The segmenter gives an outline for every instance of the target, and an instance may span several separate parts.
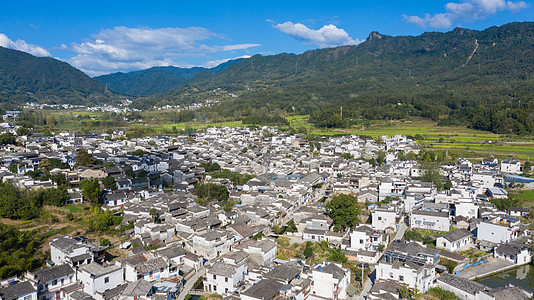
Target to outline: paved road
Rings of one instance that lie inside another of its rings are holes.
[[[357,300],[364,300],[367,296],[368,293],[372,287],[373,283],[373,281],[372,279],[374,275],[374,268],[371,272],[370,277],[366,278],[367,279],[364,283],[364,286],[362,291],[359,295],[354,298]]]
[[[492,257],[489,261],[473,267],[471,267],[466,270],[459,273],[458,276],[469,279],[473,279],[506,269],[514,267],[514,264],[510,262],[498,259],[493,259]]]
[[[183,290],[181,292],[178,296],[177,300],[184,300],[186,295],[187,295],[195,283],[200,277],[205,275],[206,271],[207,270],[203,267],[193,275],[186,283]]]
[[[404,217],[403,218],[399,223],[397,230],[397,233],[394,239],[395,240],[400,240],[402,239],[406,229],[407,229],[407,226],[405,222]]]

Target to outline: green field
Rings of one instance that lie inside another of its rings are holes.
[[[306,132],[311,135],[322,136],[331,136],[353,134],[375,138],[379,136],[393,136],[399,134],[413,137],[418,136],[418,142],[421,147],[433,150],[443,150],[454,154],[458,157],[478,158],[493,155],[499,159],[513,157],[525,160],[534,157],[534,144],[530,144],[531,137],[522,137],[507,135],[501,135],[459,126],[437,126],[437,122],[422,119],[410,121],[364,121],[349,128],[337,129],[318,129],[308,122],[309,115],[286,116],[290,127],[300,132]],[[132,127],[141,126],[152,129],[159,134],[170,134],[174,131],[179,131],[189,128],[197,130],[217,126],[226,126],[234,128],[240,126],[250,126],[254,124],[244,124],[240,121],[229,121],[209,123],[194,120],[186,123],[165,123],[162,114],[155,111],[143,112],[144,122],[134,123],[123,123],[123,127],[112,127],[116,129],[127,130]],[[56,120],[56,129],[70,131],[104,131],[112,126],[105,119],[103,112],[88,112],[74,111],[58,113],[58,111],[52,112]],[[522,142],[525,144],[509,144],[510,141],[515,142]],[[288,126],[280,126],[281,130],[288,129]]]
[[[481,131],[458,126],[438,126],[436,122],[426,120],[406,121],[376,121],[367,126],[361,125],[356,125],[351,128],[339,129],[317,129],[307,122],[309,116],[292,116],[287,118],[293,128],[306,128],[309,134],[315,135],[328,136],[344,134],[356,134],[373,138],[386,135],[390,137],[398,134],[402,135],[413,136],[420,135],[424,138],[418,141],[420,146],[434,150],[444,150],[457,153],[461,156],[470,157],[487,157],[493,154],[497,158],[513,157],[523,159],[534,158],[534,144],[528,144],[530,141],[530,137],[522,137],[507,135],[500,135],[489,132]],[[519,142],[523,142],[526,144],[507,144],[508,141]]]

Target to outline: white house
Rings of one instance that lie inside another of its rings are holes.
[[[464,250],[471,246],[472,246],[472,233],[466,229],[458,229],[442,234],[436,238],[436,247],[439,248],[444,249],[451,252]]]
[[[374,229],[367,225],[361,225],[354,229],[350,234],[350,250],[356,250],[377,251],[380,245],[388,242],[384,241],[383,234]]]
[[[87,293],[98,300],[104,300],[103,292],[115,288],[124,283],[123,276],[123,268],[116,265],[100,264],[92,262],[93,263],[79,267],[78,272],[78,281],[83,284],[83,291]]]
[[[526,247],[519,247],[508,244],[501,244],[494,249],[494,254],[495,258],[496,258],[511,262],[515,264],[520,265],[528,263],[531,261],[531,255],[529,249]]]
[[[0,299],[5,300],[37,300],[37,290],[33,287],[31,283],[27,281],[22,281],[24,282],[19,282],[13,285],[8,286],[4,288],[0,287]]]
[[[229,252],[231,247],[235,242],[235,237],[229,236],[226,232],[220,231],[208,231],[207,233],[193,236],[192,246],[190,244],[190,251],[207,259],[212,259],[225,254]]]
[[[411,212],[410,225],[413,228],[427,229],[439,231],[449,231],[450,224],[449,220],[449,216],[448,212],[440,212],[430,211],[416,210]]]
[[[51,260],[57,265],[64,264],[68,264],[74,267],[79,265],[92,263],[93,261],[102,262],[105,256],[105,251],[107,247],[101,246],[82,237],[72,238],[68,236],[64,236],[53,239],[50,243]]]
[[[116,262],[116,265],[124,267],[124,279],[129,282],[134,282],[140,279],[143,279],[150,282],[157,281],[169,277],[169,264],[161,257],[154,258],[150,253],[145,253],[134,256],[131,256],[120,260]]]
[[[376,267],[376,280],[392,280],[401,284],[405,284],[411,288],[416,288],[423,293],[427,291],[430,287],[435,278],[435,266],[439,263],[440,251],[436,249],[425,247],[413,242],[409,243],[392,243],[379,262]]]
[[[409,260],[403,261],[389,261],[382,259],[376,267],[377,280],[393,280],[405,284],[412,289],[416,288],[423,293],[429,289],[435,277],[435,266],[426,264],[418,264]]]
[[[239,246],[235,247],[235,249],[239,249],[243,251],[248,254],[250,259],[259,265],[268,267],[272,266],[277,255],[277,244],[272,240],[268,239],[254,240],[251,239],[241,243]]]
[[[436,285],[441,288],[447,291],[453,292],[460,300],[479,300],[486,299],[491,300],[495,298],[488,292],[490,288],[477,282],[454,275],[446,273],[443,273],[436,281]]]
[[[328,299],[347,299],[347,293],[346,291],[350,284],[351,274],[349,268],[343,268],[340,263],[326,262],[314,267],[312,273],[313,282],[311,299],[314,299],[314,296],[322,297]]]
[[[38,299],[42,300],[59,299],[61,289],[76,283],[75,272],[68,264],[62,264],[26,273],[25,277],[37,290]]]
[[[514,218],[506,216],[480,222],[477,231],[477,237],[479,240],[491,242],[496,244],[503,243],[507,243],[518,237],[523,234],[523,233],[519,219]]]
[[[505,173],[509,173],[520,174],[522,171],[522,169],[520,161],[517,159],[506,159],[501,162],[501,169],[500,167],[501,172]]]
[[[371,213],[372,219],[372,227],[378,230],[385,230],[386,228],[390,228],[395,229],[397,224],[397,220],[398,214],[395,210],[386,209],[382,208],[377,208]]]
[[[220,261],[213,263],[206,273],[206,278],[204,281],[204,291],[211,293],[217,293],[223,295],[227,295],[233,293],[239,285],[244,282],[247,271],[247,265],[244,260],[236,265]]]

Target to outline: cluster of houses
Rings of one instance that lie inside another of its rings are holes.
[[[463,268],[473,261],[459,253],[475,247],[488,253],[487,258],[506,262],[515,266],[530,262],[530,231],[523,221],[530,211],[520,208],[500,211],[488,200],[507,197],[504,173],[520,173],[515,160],[498,161],[491,159],[475,163],[465,159],[442,164],[441,175],[453,184],[449,190],[438,190],[433,184],[419,180],[424,170],[418,162],[398,159],[400,153],[420,152],[415,142],[403,136],[382,137],[379,142],[354,136],[333,137],[319,143],[311,143],[302,135],[286,135],[273,128],[244,128],[212,127],[203,133],[178,137],[152,137],[125,139],[122,132],[93,135],[63,132],[48,137],[38,134],[19,137],[22,146],[4,145],[1,160],[0,176],[21,188],[37,189],[56,186],[52,180],[41,181],[27,174],[39,170],[39,163],[45,159],[55,158],[69,167],[50,170],[51,174],[63,173],[71,184],[69,204],[86,201],[77,186],[82,179],[114,177],[117,189],[105,190],[103,207],[122,213],[124,225],[131,225],[120,245],[125,257],[109,260],[105,248],[83,237],[58,237],[50,242],[51,260],[49,267],[25,273],[24,279],[8,279],[0,284],[0,299],[40,300],[61,299],[73,300],[152,299],[182,297],[186,294],[218,293],[228,299],[346,299],[354,295],[358,285],[351,270],[336,262],[327,261],[311,265],[298,258],[287,260],[277,259],[277,243],[271,238],[273,226],[294,225],[297,229],[285,234],[296,241],[327,242],[330,248],[338,247],[348,258],[373,267],[372,287],[365,296],[372,299],[398,299],[403,286],[423,292],[435,286],[452,291],[463,299],[481,297],[496,298],[503,293],[514,294],[518,300],[529,298],[528,293],[515,287],[504,291],[487,288],[462,277]],[[345,232],[339,232],[325,212],[324,205],[330,195],[340,193],[353,194],[366,206],[369,221]],[[230,212],[215,202],[202,206],[194,194],[195,183],[209,182],[226,186],[230,192],[229,201],[237,203]],[[402,238],[407,225],[412,230],[439,232],[432,247]],[[237,184],[226,178],[211,177],[205,167],[216,165],[235,173],[250,175],[250,180]],[[100,165],[77,166],[77,156],[79,149],[86,149]],[[455,274],[449,274],[441,263],[446,260],[456,262]],[[382,165],[372,165],[368,158],[376,158],[380,152],[384,154]],[[203,278],[203,290],[191,287],[197,278]]]

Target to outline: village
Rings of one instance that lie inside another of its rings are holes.
[[[83,236],[55,236],[49,241],[50,257],[46,267],[4,280],[0,285],[0,299],[34,300],[187,299],[200,296],[227,299],[398,299],[425,293],[436,287],[453,293],[460,299],[529,299],[533,293],[517,286],[491,288],[475,281],[479,277],[530,263],[532,234],[529,219],[530,209],[518,207],[500,210],[490,200],[508,198],[507,186],[513,182],[528,190],[534,188],[534,180],[523,176],[523,166],[518,159],[499,160],[492,158],[476,161],[460,158],[453,162],[437,162],[439,169],[431,170],[413,159],[421,150],[415,141],[404,136],[365,138],[356,135],[332,137],[310,142],[304,134],[288,134],[271,127],[211,127],[199,133],[170,137],[126,138],[123,132],[92,134],[61,132],[47,136],[35,133],[18,137],[19,145],[2,145],[0,177],[20,189],[39,189],[57,186],[53,179],[41,180],[33,177],[43,160],[56,159],[68,167],[49,170],[51,175],[63,174],[70,183],[68,205],[90,202],[78,184],[83,180],[103,180],[111,177],[116,185],[109,190],[102,185],[101,207],[122,218],[122,225],[132,225],[112,247],[124,255],[110,258],[109,246]],[[329,214],[328,202],[345,194],[358,200],[359,222],[347,226],[336,223]],[[197,194],[201,185],[224,187],[228,194],[224,202],[212,200],[209,188],[207,200]],[[445,186],[422,180],[421,176],[434,171]],[[82,153],[102,164],[79,164]],[[214,176],[213,170],[239,175],[241,180],[232,180],[232,176]],[[5,131],[16,132],[15,128],[5,127]]]

